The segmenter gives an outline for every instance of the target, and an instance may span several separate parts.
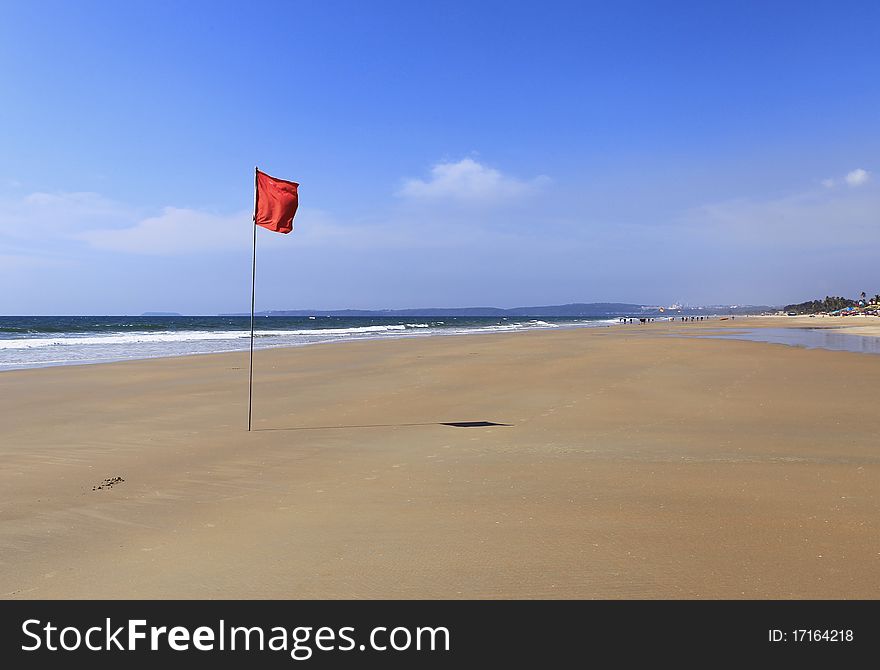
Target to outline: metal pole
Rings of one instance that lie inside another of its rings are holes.
[[[256,212],[257,184],[257,171],[255,167],[255,204],[253,230],[253,250],[252,273],[252,285],[250,346],[249,373],[248,421],[247,431],[251,432],[252,414],[252,398],[253,376],[254,327],[255,293],[256,241],[257,237]]]
[[[251,318],[250,349],[249,380],[248,417],[248,431],[251,431],[252,401],[253,373],[254,330],[255,283],[256,244],[256,231],[257,227],[254,223],[253,248],[252,283]]]

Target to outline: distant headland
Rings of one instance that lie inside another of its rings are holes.
[[[301,309],[297,310],[271,310],[256,312],[261,316],[295,317],[304,316],[363,317],[390,317],[395,318],[416,317],[610,317],[640,314],[667,313],[710,314],[714,313],[757,314],[777,311],[779,306],[755,305],[715,305],[694,307],[677,305],[668,307],[626,303],[603,303],[575,303],[559,305],[518,307],[512,308],[482,307],[393,309],[371,310],[352,309],[330,310]],[[232,313],[219,316],[243,316],[249,313]]]

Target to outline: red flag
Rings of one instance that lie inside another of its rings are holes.
[[[254,220],[255,224],[276,232],[287,234],[293,230],[293,221],[298,205],[298,183],[275,178],[257,170],[255,180],[255,197]]]

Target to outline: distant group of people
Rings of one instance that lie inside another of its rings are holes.
[[[630,324],[634,323],[637,321],[641,324],[647,324],[655,321],[655,318],[647,317],[636,318],[626,317],[619,317],[619,323]],[[672,321],[690,322],[707,320],[710,318],[706,316],[683,316],[679,317],[669,317],[665,320]],[[732,316],[729,318],[733,319],[736,317]]]

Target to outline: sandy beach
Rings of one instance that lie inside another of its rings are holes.
[[[734,322],[670,323],[488,335],[368,341],[256,352],[254,433],[246,433],[247,355],[239,353],[3,372],[0,380],[0,598],[880,598],[880,460],[877,407],[880,356],[693,337],[717,328],[792,325],[793,319],[738,319]],[[456,427],[450,422],[490,422],[503,425]]]

